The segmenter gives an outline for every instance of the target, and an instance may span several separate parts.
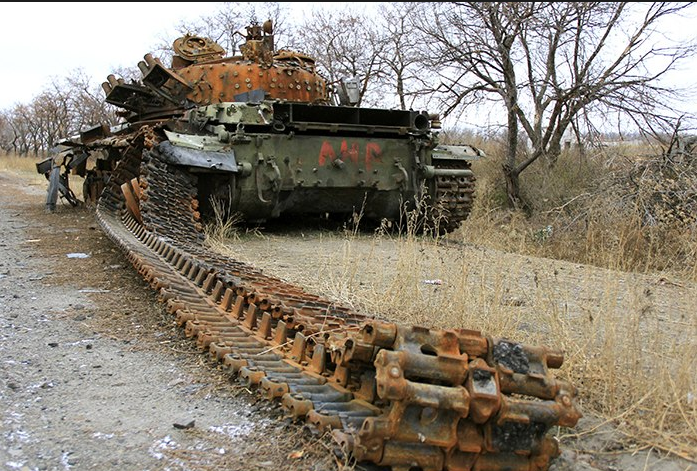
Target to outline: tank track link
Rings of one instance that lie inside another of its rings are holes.
[[[278,401],[288,414],[332,435],[357,461],[371,462],[397,471],[486,470],[546,470],[558,451],[557,441],[547,433],[552,426],[574,426],[581,415],[574,402],[575,390],[571,384],[554,378],[549,369],[560,368],[564,355],[555,351],[485,336],[474,330],[442,330],[384,322],[364,315],[261,272],[248,265],[208,252],[202,243],[194,178],[160,160],[155,139],[147,136],[128,147],[98,202],[97,219],[108,237],[121,248],[140,275],[159,293],[158,298],[201,351],[269,400]]]
[[[440,213],[436,216],[439,220],[439,229],[442,234],[450,233],[459,228],[462,222],[466,220],[471,212],[474,203],[476,178],[473,174],[468,176],[444,176],[440,175],[435,177],[435,191],[434,206]],[[468,161],[434,160],[434,166],[438,169],[470,170],[472,164]]]

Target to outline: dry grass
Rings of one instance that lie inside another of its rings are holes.
[[[243,220],[242,214],[236,213],[231,213],[228,202],[218,198],[214,198],[210,200],[213,215],[211,220],[207,222],[204,227],[204,233],[206,242],[214,251],[225,252],[230,244],[235,242],[239,242],[242,238],[251,234],[261,237],[263,237],[261,233],[256,229],[243,229],[241,224]]]
[[[0,171],[11,173],[19,176],[21,175],[23,179],[28,179],[30,184],[36,184],[40,182],[46,182],[45,178],[37,173],[36,164],[41,159],[34,157],[24,156],[20,156],[12,154],[0,154]]]

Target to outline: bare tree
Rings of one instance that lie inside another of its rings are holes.
[[[0,149],[5,153],[13,151],[13,140],[14,136],[12,132],[10,121],[10,117],[8,111],[2,110],[0,113]]]
[[[109,126],[117,125],[119,119],[116,113],[116,108],[106,102],[102,88],[93,84],[83,70],[79,69],[74,71],[65,78],[64,88],[68,95],[68,106],[71,111],[71,119],[70,128],[78,131],[91,126],[102,124]]]
[[[664,38],[661,46],[657,41],[657,29],[661,21],[668,20],[688,8],[691,3],[566,2],[560,3],[465,2],[432,4],[412,17],[412,25],[424,34],[429,56],[437,59],[432,70],[439,73],[441,82],[438,88],[445,115],[461,111],[466,106],[492,100],[502,104],[507,117],[507,153],[503,168],[509,201],[513,207],[521,205],[519,176],[526,168],[542,156],[553,163],[561,151],[561,138],[580,115],[588,116],[615,112],[645,129],[657,131],[669,123],[676,110],[667,105],[667,98],[677,90],[662,84],[661,79],[678,64],[695,54],[694,44],[669,42]],[[531,153],[519,157],[518,133],[520,126],[531,143]]]
[[[29,141],[28,143],[29,133],[27,124],[22,118],[26,113],[22,112],[26,105],[17,104],[12,108],[7,110],[2,113],[3,118],[2,139],[0,146],[7,152],[11,152],[20,155],[28,154],[29,148]]]
[[[432,86],[428,81],[432,74],[423,74],[424,63],[419,36],[413,34],[413,29],[410,23],[410,18],[414,13],[417,3],[382,3],[378,9],[378,16],[380,23],[384,25],[384,31],[381,37],[374,38],[384,43],[382,47],[377,50],[383,70],[381,80],[385,85],[385,89],[388,93],[396,96],[400,109],[404,110],[413,108],[417,100],[428,93]]]
[[[115,109],[104,101],[100,87],[91,84],[82,70],[76,70],[66,78],[55,79],[27,104],[18,104],[1,114],[0,127],[0,147],[6,151],[24,155],[31,153],[40,154],[47,152],[62,139],[78,133],[88,127],[99,124],[112,125],[118,123]]]
[[[381,93],[376,93],[379,81],[384,75],[382,58],[386,43],[380,35],[382,30],[370,17],[347,9],[328,11],[316,9],[298,30],[297,48],[316,58],[318,64],[330,83],[336,83],[344,77],[359,77],[361,84],[357,106],[379,103],[382,98]]]

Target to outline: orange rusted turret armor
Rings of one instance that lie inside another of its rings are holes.
[[[103,85],[109,103],[134,111],[142,117],[157,109],[159,116],[166,109],[209,105],[219,103],[258,100],[278,100],[301,103],[328,104],[330,99],[327,81],[317,73],[314,58],[301,53],[287,50],[274,51],[274,38],[271,20],[262,25],[254,24],[246,28],[246,42],[240,46],[241,55],[225,57],[225,50],[211,39],[188,35],[173,41],[174,54],[170,68],[165,67],[160,60],[148,53],[138,65],[144,77],[142,83],[156,86],[139,92],[136,84],[127,84],[111,75]],[[149,91],[158,90],[159,98],[170,104],[152,100]],[[140,96],[141,100],[133,100],[134,96]]]
[[[265,99],[277,99],[295,102],[326,103],[329,99],[326,80],[317,74],[314,58],[292,51],[280,51],[275,53],[272,26],[271,21],[266,21],[263,26],[255,25],[247,27],[246,43],[241,46],[241,56],[223,58],[224,50],[215,43],[195,36],[186,36],[175,41],[172,68],[181,78],[192,86],[191,92],[187,94],[187,98],[196,104],[203,105],[234,101],[238,95],[257,90],[263,90]]]

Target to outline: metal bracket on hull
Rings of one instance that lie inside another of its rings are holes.
[[[183,146],[174,144],[171,142],[165,141],[158,145],[167,162],[172,164],[211,170],[217,170],[229,172],[238,172],[239,168],[236,161],[234,149],[216,150],[207,150],[202,144],[200,149],[193,148],[188,145]],[[167,132],[168,136],[171,141],[173,133]],[[175,144],[192,144],[181,141]],[[195,136],[186,136],[190,139]]]

